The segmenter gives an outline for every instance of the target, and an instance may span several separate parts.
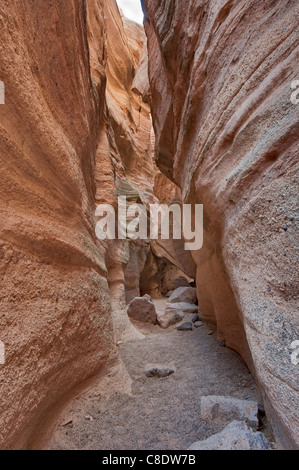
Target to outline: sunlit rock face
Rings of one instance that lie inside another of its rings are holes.
[[[204,203],[204,248],[192,253],[196,266],[196,277],[200,310],[217,333],[218,338],[241,354],[256,376],[262,390],[267,410],[282,447],[295,447],[299,445],[298,384],[298,367],[291,363],[291,343],[299,338],[298,315],[298,152],[298,106],[291,102],[291,84],[298,76],[298,23],[299,5],[297,0],[286,2],[267,0],[263,2],[249,1],[185,0],[183,9],[179,1],[144,0],[149,53],[149,68],[153,121],[156,137],[156,161],[160,169],[181,188],[184,203]]]

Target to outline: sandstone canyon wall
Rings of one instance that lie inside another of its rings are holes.
[[[148,57],[143,28],[120,16],[115,0],[13,0],[0,5],[0,79],[5,85],[5,105],[0,105],[1,207],[1,235],[0,340],[5,346],[5,364],[0,366],[0,448],[33,448],[65,402],[97,376],[105,375],[118,361],[115,342],[139,336],[126,315],[126,303],[141,292],[150,292],[157,296],[169,288],[174,277],[183,273],[196,278],[201,313],[223,341],[242,355],[257,378],[282,447],[298,446],[299,425],[298,406],[298,368],[290,363],[290,343],[298,338],[298,244],[295,231],[298,227],[298,108],[290,102],[290,87],[298,60],[298,1],[284,1],[144,0],[149,51]],[[128,203],[189,202],[204,203],[205,236],[203,249],[193,253],[184,252],[182,243],[169,241],[100,241],[95,238],[95,205],[108,202],[116,207],[118,195],[127,196]],[[156,141],[152,132],[151,105]],[[158,169],[153,161],[154,146]]]
[[[6,86],[6,104],[0,108],[1,203],[1,340],[5,345],[6,366],[1,366],[1,448],[24,448],[38,424],[53,404],[58,401],[74,387],[100,371],[114,351],[106,267],[97,250],[93,226],[94,182],[92,178],[100,112],[94,98],[88,59],[88,46],[86,38],[86,15],[83,1],[47,2],[39,0],[6,2],[1,4],[1,78]]]
[[[156,139],[156,162],[163,173],[180,187],[184,203],[204,203],[204,248],[192,254],[196,265],[196,277],[200,309],[205,318],[217,332],[218,338],[241,354],[254,373],[262,390],[267,410],[282,447],[296,447],[299,443],[299,370],[290,360],[291,342],[299,338],[298,311],[298,107],[290,102],[292,80],[298,78],[299,40],[298,24],[299,6],[298,1],[214,0],[143,0],[149,52],[149,71],[152,99],[152,113]]]
[[[129,204],[138,202],[146,204],[153,198],[153,189],[154,169],[151,139],[152,126],[149,104],[143,100],[143,91],[139,92],[133,82],[138,73],[138,65],[144,51],[145,37],[144,29],[139,25],[121,17],[115,1],[103,2],[106,32],[105,51],[105,73],[106,83],[105,94],[106,98],[104,115],[101,125],[99,142],[96,157],[95,177],[96,181],[96,204],[112,204],[117,211],[118,196],[125,196]],[[116,341],[133,337],[137,334],[126,314],[126,302],[140,294],[139,285],[139,275],[145,263],[149,249],[149,242],[143,241],[130,242],[126,241],[107,241],[100,246],[100,251],[104,246],[104,256],[108,272],[108,279]],[[99,16],[99,3],[91,1],[87,3],[88,9],[89,40],[91,55],[91,71],[95,87],[99,86],[100,77],[99,72],[103,48],[99,36],[99,26],[97,20]],[[141,85],[145,91],[149,89],[147,72],[140,80]]]
[[[127,318],[125,298],[126,268],[132,251],[135,255],[135,277],[130,281],[139,289],[137,280],[150,246],[135,247],[127,243],[100,243],[95,236],[95,207],[99,202],[116,203],[118,193],[133,192],[133,199],[141,198],[138,189],[141,185],[147,198],[152,192],[152,181],[151,122],[148,103],[142,101],[148,87],[141,77],[131,90],[144,45],[145,36],[142,28],[122,20],[114,0],[54,0],[50,2],[40,0],[14,1],[1,3],[0,58],[0,78],[6,85],[6,105],[0,107],[1,203],[1,340],[5,346],[5,365],[0,365],[1,448],[32,448],[36,439],[63,402],[94,376],[101,374],[117,361],[115,342],[124,336],[132,336],[134,331]]]

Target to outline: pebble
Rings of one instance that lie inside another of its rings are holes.
[[[70,420],[68,421],[61,426],[63,427],[67,427],[65,426],[74,427],[72,426],[73,424],[73,420]]]
[[[85,420],[88,421],[93,421],[93,417],[89,415],[87,415],[86,417],[85,415]]]

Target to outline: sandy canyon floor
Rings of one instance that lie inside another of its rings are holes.
[[[183,450],[190,446],[193,442],[204,439],[221,430],[221,427],[213,426],[200,418],[200,397],[208,395],[221,395],[250,400],[259,400],[258,390],[251,375],[243,362],[237,354],[216,341],[215,337],[206,325],[186,332],[178,331],[173,327],[163,331],[158,327],[150,327],[139,325],[140,330],[145,334],[145,338],[120,345],[120,355],[131,380],[131,390],[115,391],[115,384],[113,378],[103,394],[103,387],[95,385],[76,398],[61,416],[47,448],[49,449],[116,450]],[[149,364],[159,364],[174,367],[176,373],[166,378],[147,378],[144,373],[145,366]],[[159,300],[156,308],[162,308],[164,300]]]

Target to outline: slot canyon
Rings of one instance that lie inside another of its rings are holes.
[[[298,231],[299,105],[295,89],[299,87],[299,4],[298,0],[142,0],[145,27],[127,18],[115,0],[2,0],[0,7],[0,85],[2,95],[0,107],[1,203],[0,372],[0,450],[137,450],[266,449],[299,449],[299,242]],[[169,239],[109,238],[101,240],[96,236],[97,206],[110,204],[117,212],[119,198],[125,196],[128,208],[142,204],[148,217],[151,205],[203,205],[203,247],[187,251],[184,239],[177,239],[171,231]]]

